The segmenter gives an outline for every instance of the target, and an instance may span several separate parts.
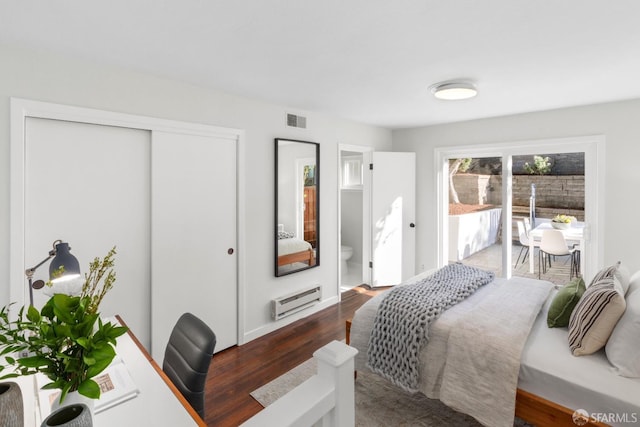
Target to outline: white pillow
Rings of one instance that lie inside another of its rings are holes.
[[[627,297],[627,305],[624,313],[613,330],[605,348],[607,357],[619,375],[626,377],[636,378],[640,377],[640,290],[636,290]]]
[[[640,271],[638,271],[632,275],[629,281],[629,287],[626,294],[628,296],[632,294],[635,290],[640,289]]]
[[[622,294],[627,295],[630,284],[630,273],[628,269],[627,269],[625,265],[619,264],[614,274],[614,279],[616,287],[622,290]]]

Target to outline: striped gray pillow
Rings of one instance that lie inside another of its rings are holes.
[[[568,338],[571,351],[574,356],[580,356],[594,353],[604,347],[618,321],[624,312],[626,307],[624,296],[614,288],[614,277],[604,277],[592,282],[586,290],[576,306],[570,317]]]
[[[602,279],[609,278],[613,278],[615,275],[621,263],[619,260],[617,263],[611,266],[604,268],[597,273],[593,278],[589,286],[601,281]]]

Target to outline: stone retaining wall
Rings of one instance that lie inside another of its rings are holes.
[[[551,218],[557,214],[567,214],[576,216],[578,220],[584,220],[585,181],[583,175],[565,175],[561,176],[543,175],[514,175],[513,180],[513,186],[512,191],[514,216],[528,213],[531,183],[536,184],[536,216],[543,218]],[[502,175],[466,174],[457,174],[452,178],[461,203],[468,204],[484,204],[501,205],[502,187]]]

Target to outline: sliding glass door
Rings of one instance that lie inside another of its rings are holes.
[[[438,265],[442,266],[452,262],[460,262],[494,271],[500,277],[522,276],[538,278],[537,242],[532,246],[526,237],[532,229],[538,241],[541,231],[534,228],[551,227],[550,221],[558,215],[573,216],[572,231],[576,232],[567,237],[567,244],[576,245],[580,252],[583,277],[590,277],[601,263],[603,242],[600,237],[601,205],[598,201],[603,197],[603,162],[598,160],[598,155],[603,152],[603,137],[586,137],[479,146],[447,147],[436,149],[438,193]],[[569,280],[570,264],[553,262],[551,268],[544,271],[544,278],[553,282],[564,283]]]
[[[502,157],[467,157],[461,158],[449,159],[448,222],[449,262],[461,262],[468,265],[480,266],[501,275],[502,268],[501,232],[502,202]]]

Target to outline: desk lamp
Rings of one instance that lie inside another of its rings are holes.
[[[33,276],[37,268],[41,266],[49,260],[53,258],[49,267],[49,280],[53,283],[57,283],[74,279],[80,276],[80,269],[78,260],[69,252],[70,248],[68,244],[59,240],[53,241],[53,249],[48,252],[48,257],[33,267],[26,270],[25,273],[28,279],[29,294],[30,300],[30,305],[33,306],[33,289],[39,289],[43,287],[45,283],[41,280],[33,281]]]

